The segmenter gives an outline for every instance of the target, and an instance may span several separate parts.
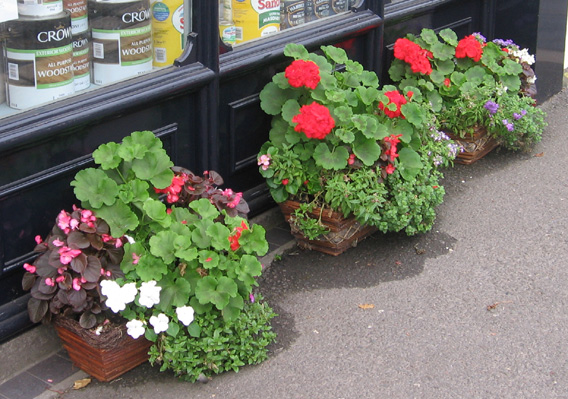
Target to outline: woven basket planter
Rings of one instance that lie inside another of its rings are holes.
[[[54,324],[57,332],[72,361],[76,366],[101,382],[107,382],[123,374],[148,360],[148,352],[152,343],[144,338],[133,339],[126,332],[126,327],[123,325],[115,327],[110,336],[104,333],[96,335],[89,330],[83,330],[75,320],[57,319]]]
[[[463,138],[452,132],[447,131],[445,132],[450,138],[463,147],[463,152],[459,153],[454,162],[461,164],[472,164],[486,155],[498,146],[497,142],[494,138],[489,136],[485,127],[476,126],[473,136],[468,134]]]
[[[300,202],[292,200],[288,200],[279,204],[286,221],[290,224],[292,233],[296,240],[299,247],[306,249],[313,250],[336,256],[357,245],[357,243],[378,230],[372,226],[362,225],[356,221],[354,217],[345,218],[341,213],[326,209],[321,213],[321,208],[314,208],[309,216],[318,219],[322,214],[321,221],[330,231],[314,240],[310,240],[303,235],[290,220],[290,216],[300,206]]]

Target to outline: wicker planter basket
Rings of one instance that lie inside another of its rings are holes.
[[[459,154],[454,162],[464,164],[472,164],[483,157],[499,145],[496,140],[488,135],[485,127],[476,126],[473,136],[467,134],[466,137],[462,138],[458,135],[452,132],[446,131],[446,133],[450,138],[463,147],[464,151]]]
[[[148,360],[148,351],[152,343],[144,338],[133,339],[127,334],[125,325],[117,326],[111,331],[104,332],[97,336],[90,330],[83,330],[76,321],[63,318],[55,320],[55,327],[58,334],[73,363],[79,368],[102,382],[107,382],[123,374]]]
[[[326,234],[314,240],[310,240],[301,233],[290,220],[290,216],[300,205],[299,201],[288,200],[279,204],[286,221],[290,223],[291,231],[297,242],[298,246],[305,249],[314,250],[336,256],[357,245],[357,243],[378,230],[375,227],[362,225],[356,221],[354,217],[345,218],[341,213],[326,209],[324,209],[321,220],[324,225],[328,227],[330,231]],[[314,218],[319,218],[321,208],[315,208],[309,215]]]

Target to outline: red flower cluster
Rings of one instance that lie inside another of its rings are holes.
[[[315,89],[320,81],[319,69],[318,65],[311,61],[295,60],[285,69],[285,77],[287,78],[290,85],[297,88],[305,86],[311,89]]]
[[[432,71],[432,67],[429,59],[433,59],[433,54],[429,51],[420,47],[419,45],[406,38],[401,38],[396,40],[394,47],[394,57],[410,64],[411,70],[415,73],[421,73],[426,75],[430,75]]]
[[[482,45],[473,35],[470,35],[459,41],[455,52],[456,58],[464,58],[468,57],[472,59],[476,62],[480,61],[483,52]]]
[[[292,118],[292,122],[297,123],[294,130],[298,132],[302,132],[309,138],[324,139],[331,131],[335,126],[335,122],[331,116],[328,108],[315,102],[308,105],[303,105],[300,109],[300,113]]]
[[[172,180],[172,184],[164,189],[160,189],[154,188],[156,193],[166,193],[167,197],[166,199],[168,203],[176,203],[179,199],[179,193],[181,192],[186,180],[187,175],[184,174],[180,175],[175,175]]]
[[[248,227],[244,221],[241,221],[241,226],[236,228],[235,231],[236,231],[234,235],[228,237],[230,243],[230,247],[232,251],[236,251],[240,246],[239,239],[241,235],[243,230],[248,230]]]
[[[447,87],[450,87],[451,83],[450,79],[448,78],[447,77],[444,81],[444,85]]]
[[[386,155],[390,157],[390,161],[393,162],[399,155],[397,152],[397,144],[400,143],[399,137],[403,136],[401,135],[403,134],[399,134],[397,135],[390,135],[390,136],[383,139],[385,143],[389,143],[390,144],[390,148],[385,152]]]
[[[401,106],[407,103],[407,98],[396,90],[392,90],[394,91],[385,92],[385,95],[389,98],[389,102],[385,106],[381,101],[378,106],[380,110],[384,111],[384,112],[388,117],[393,118],[400,117],[404,120],[404,116],[401,113]],[[394,112],[386,107],[391,104],[395,104],[397,108]],[[409,101],[413,95],[413,91],[408,91],[407,95]]]

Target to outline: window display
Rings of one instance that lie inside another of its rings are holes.
[[[187,35],[191,30],[191,0],[17,0],[17,18],[12,17],[0,26],[0,118],[14,113],[8,109],[23,110],[44,104],[90,89],[138,76],[158,68],[169,66],[182,54]],[[184,9],[190,11],[184,17]]]

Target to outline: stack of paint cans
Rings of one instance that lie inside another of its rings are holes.
[[[63,10],[62,0],[18,0],[19,19],[6,22],[7,36],[5,43],[5,63],[8,104],[11,108],[24,109],[55,100],[74,93],[73,52],[72,44],[71,17],[69,12]]]
[[[71,23],[73,54],[74,84],[75,92],[89,88],[91,82],[90,69],[91,56],[90,53],[90,45],[87,0],[63,0],[63,6],[71,15]]]
[[[150,4],[149,0],[115,1],[89,0],[88,10],[89,14],[89,22],[92,34],[92,48],[93,82],[99,85],[104,85],[126,79],[152,70],[152,34]]]
[[[291,28],[305,23],[317,20],[347,11],[350,4],[349,0],[280,0],[280,30]]]

